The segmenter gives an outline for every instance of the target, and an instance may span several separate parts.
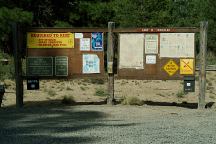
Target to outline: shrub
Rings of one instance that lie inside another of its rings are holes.
[[[65,95],[62,100],[63,105],[64,104],[68,104],[66,105],[71,104],[75,104],[77,102],[75,101],[73,96]]]
[[[74,90],[69,86],[68,87],[67,85],[66,90]]]
[[[107,96],[108,94],[104,89],[100,88],[101,89],[96,89],[95,94],[93,95],[98,96]]]
[[[140,106],[143,105],[143,101],[136,97],[132,96],[133,97],[124,97],[123,101],[122,102],[123,105],[136,105]]]
[[[57,93],[53,90],[52,89],[48,90],[48,95],[51,96],[55,96],[56,94]]]
[[[2,64],[4,63],[0,62],[0,80],[10,79],[14,79],[15,70],[14,69],[14,64],[13,57],[10,56],[6,54],[1,51],[0,52],[0,60],[2,59],[6,59],[10,62],[7,64]]]
[[[83,92],[84,90],[85,92],[86,88],[81,86],[80,88]]]
[[[183,91],[178,91],[176,95],[178,98],[182,98],[188,93],[186,93]]]

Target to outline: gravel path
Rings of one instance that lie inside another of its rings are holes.
[[[82,106],[60,107],[37,107],[25,108],[21,110],[17,110],[13,108],[8,108],[0,109],[0,143],[3,144],[86,144],[90,143],[103,144],[173,144],[171,143],[180,144],[202,144],[206,143],[210,144],[216,143],[216,111],[212,109],[208,109],[203,111],[193,109],[189,109],[177,107],[139,106],[110,106],[102,105],[100,106]]]

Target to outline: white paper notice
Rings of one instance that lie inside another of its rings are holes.
[[[95,54],[83,54],[83,73],[86,74],[96,73],[100,73],[100,61],[99,57]]]
[[[83,33],[75,33],[75,37],[76,39],[83,38]]]
[[[195,45],[194,47],[195,40],[194,38],[195,34],[193,33],[161,33],[160,36],[160,57],[171,57],[175,58],[186,57],[194,57],[194,51]]]
[[[156,55],[146,55],[146,64],[156,64]]]
[[[145,53],[148,54],[157,54],[158,52],[158,34],[145,34]]]
[[[190,85],[191,87],[191,83],[187,83],[188,88]]]
[[[144,69],[144,34],[121,34],[119,35],[120,41],[120,49],[119,56],[120,54],[119,67],[121,69],[126,68],[143,69]]]
[[[90,38],[81,38],[80,41],[80,50],[83,51],[90,51]]]

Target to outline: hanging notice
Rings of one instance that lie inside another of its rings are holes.
[[[27,47],[30,48],[74,48],[74,33],[38,33],[30,32],[28,33],[27,34]]]
[[[58,76],[68,76],[68,57],[66,56],[58,56],[56,57],[55,58],[55,75]]]
[[[86,74],[96,73],[100,73],[100,61],[99,57],[95,54],[83,54],[83,73]]]
[[[83,33],[75,33],[75,38],[78,39],[83,38]]]
[[[171,57],[175,58],[186,57],[194,57],[194,38],[195,34],[193,33],[161,33],[160,36],[160,57]]]
[[[145,53],[148,54],[157,54],[158,52],[158,34],[145,34]]]
[[[92,43],[91,41],[92,46],[92,50],[95,51],[103,51],[103,33],[101,32],[95,32],[93,33],[92,33],[91,37]]]
[[[80,50],[83,51],[90,51],[90,38],[81,38],[80,41]]]
[[[156,64],[156,55],[146,55],[146,64]]]
[[[144,34],[120,34],[119,36],[120,46],[119,57],[120,55],[119,62],[119,67],[120,69],[127,68],[140,69],[144,69]]]
[[[27,75],[30,76],[53,76],[53,58],[51,57],[27,57],[27,63],[26,61],[27,67]]]

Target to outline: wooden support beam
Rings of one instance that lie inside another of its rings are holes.
[[[115,26],[115,23],[113,22],[109,22],[108,25],[108,38],[107,55],[107,66],[109,67],[108,70],[108,91],[107,104],[112,105],[114,104],[114,77],[113,68],[114,52],[114,45],[113,30]]]
[[[198,109],[204,109],[205,107],[205,100],[206,84],[206,59],[207,43],[207,34],[208,22],[204,21],[202,23],[201,21],[200,28],[200,64],[199,81],[199,94],[198,105]]]
[[[22,71],[21,54],[20,49],[21,47],[20,42],[21,44],[19,37],[20,39],[20,28],[18,24],[16,23],[12,23],[13,40],[14,57],[15,68],[15,72],[16,88],[16,107],[18,108],[22,108],[23,106],[23,84]]]

